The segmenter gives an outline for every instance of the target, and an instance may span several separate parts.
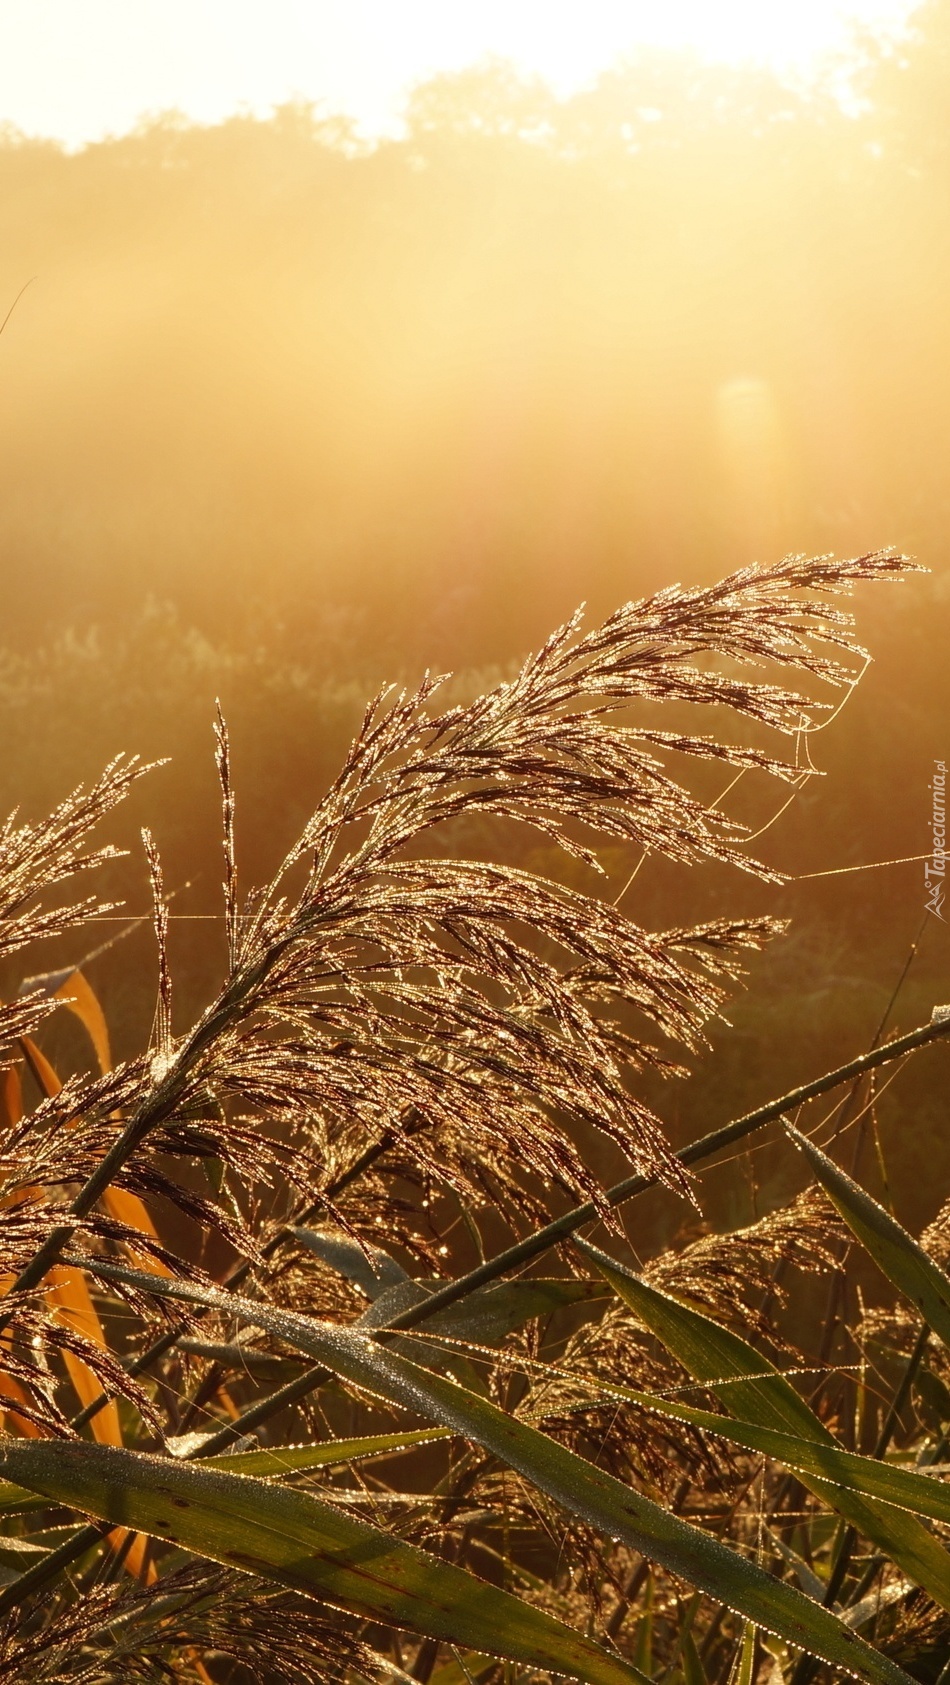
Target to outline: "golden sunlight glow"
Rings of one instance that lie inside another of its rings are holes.
[[[797,0],[769,0],[765,3],[742,0],[665,0],[663,7],[645,0],[595,0],[590,4],[552,6],[540,0],[519,4],[478,6],[476,20],[465,6],[443,7],[438,21],[429,6],[394,8],[396,12],[419,13],[420,53],[431,58],[428,43],[440,39],[446,59],[470,56],[480,48],[498,52],[539,73],[563,90],[573,90],[581,81],[639,47],[661,47],[694,52],[717,61],[756,61],[783,70],[810,71],[816,60],[845,46],[851,27],[892,30],[902,22],[910,7],[897,0]]]
[[[775,393],[770,383],[758,376],[739,376],[721,383],[716,395],[716,428],[721,467],[725,519],[744,555],[766,556],[774,551],[782,528],[788,467],[787,448]]]
[[[397,130],[408,89],[420,81],[494,55],[510,59],[524,72],[542,75],[560,93],[574,92],[627,54],[648,46],[694,51],[720,61],[752,60],[806,75],[823,56],[846,46],[850,24],[889,31],[899,27],[911,8],[908,0],[704,0],[561,0],[259,0],[56,0],[0,0],[0,121],[75,143],[131,128],[143,114],[175,109],[201,121],[217,121],[240,107],[262,113],[296,95],[319,102],[325,109],[350,113],[366,135]]]

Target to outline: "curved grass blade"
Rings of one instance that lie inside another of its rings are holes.
[[[361,1289],[368,1299],[375,1300],[388,1288],[410,1280],[408,1272],[384,1251],[365,1242],[360,1243],[348,1235],[336,1232],[292,1225],[290,1231],[296,1239],[332,1268]]]
[[[483,1378],[466,1355],[465,1342],[486,1346],[499,1344],[505,1336],[534,1318],[549,1317],[562,1308],[587,1304],[610,1291],[599,1283],[574,1279],[530,1279],[499,1283],[478,1289],[460,1303],[433,1314],[416,1337],[402,1336],[392,1342],[392,1347],[414,1362],[448,1373],[470,1391],[485,1392]],[[439,1281],[419,1281],[408,1278],[381,1291],[355,1325],[365,1329],[385,1326],[446,1284]]]
[[[446,1440],[452,1435],[441,1427],[387,1434],[381,1434],[292,1446],[221,1454],[207,1459],[204,1466],[238,1474],[275,1478],[290,1477],[320,1467],[325,1468],[343,1466],[356,1461],[389,1456],[416,1446]],[[48,1501],[35,1493],[6,1481],[0,1481],[0,1513],[18,1513],[48,1507]]]
[[[685,1685],[707,1685],[706,1673],[694,1638],[691,1631],[687,1630],[683,1637],[681,1653],[682,1657],[682,1671]]]
[[[517,1598],[306,1493],[266,1481],[89,1442],[41,1441],[3,1443],[0,1466],[13,1480],[57,1502],[178,1544],[197,1554],[309,1594],[366,1618],[554,1672],[570,1674],[593,1685],[646,1685],[642,1674],[591,1640]]]
[[[766,1358],[743,1340],[704,1315],[655,1288],[587,1242],[576,1242],[637,1316],[697,1380],[713,1387],[727,1409],[748,1424],[774,1429],[822,1447],[838,1448],[834,1437],[787,1380]],[[944,1609],[950,1609],[950,1558],[940,1542],[913,1513],[881,1505],[848,1482],[836,1484],[802,1468],[801,1482],[881,1549]]]
[[[301,1445],[217,1455],[206,1460],[203,1465],[208,1468],[256,1476],[278,1476],[301,1473],[313,1468],[341,1466],[352,1462],[393,1454],[421,1444],[429,1444],[451,1438],[450,1432],[443,1428],[429,1428],[386,1434],[381,1434]]]
[[[769,1360],[738,1336],[690,1306],[653,1287],[593,1245],[575,1238],[574,1244],[590,1260],[639,1319],[698,1381],[714,1384],[716,1395],[728,1409],[743,1419],[806,1438],[820,1438],[834,1444],[833,1437],[787,1379]]]
[[[716,1435],[743,1448],[762,1453],[801,1475],[812,1475],[891,1506],[950,1525],[950,1485],[935,1476],[847,1451],[834,1442],[809,1440],[632,1389],[611,1381],[597,1386],[606,1397],[628,1401],[648,1411]]]
[[[737,1677],[737,1685],[751,1685],[754,1678],[757,1634],[754,1624],[747,1622],[744,1629],[742,1646]]]
[[[950,1278],[924,1250],[914,1238],[848,1175],[804,1136],[789,1125],[786,1132],[807,1159],[816,1177],[849,1227],[894,1286],[919,1309],[924,1319],[946,1346],[950,1347]]]
[[[339,1377],[377,1397],[426,1416],[486,1448],[568,1510],[612,1538],[620,1540],[766,1630],[844,1670],[879,1685],[908,1685],[908,1677],[895,1663],[858,1638],[830,1612],[701,1531],[488,1401],[430,1370],[422,1368],[352,1328],[342,1328],[198,1284],[160,1280],[109,1261],[87,1259],[86,1266],[108,1279],[119,1279],[156,1294],[219,1308],[242,1322],[265,1329],[324,1364]]]
[[[18,1514],[49,1507],[48,1501],[34,1493],[7,1481],[0,1481],[0,1514]]]
[[[458,1380],[471,1390],[482,1390],[479,1375],[461,1350],[437,1343],[439,1334],[453,1341],[471,1340],[483,1345],[496,1343],[534,1317],[548,1317],[565,1306],[580,1304],[605,1296],[600,1284],[575,1278],[527,1279],[493,1284],[473,1292],[463,1301],[428,1317],[422,1338],[401,1338],[394,1347],[415,1362],[453,1372]],[[346,1279],[356,1284],[371,1302],[358,1324],[366,1328],[383,1326],[446,1286],[443,1279],[421,1280],[413,1278],[383,1250],[332,1231],[292,1227],[295,1237]]]
[[[445,1335],[456,1340],[470,1339],[482,1344],[495,1344],[533,1318],[550,1316],[563,1307],[581,1305],[605,1298],[605,1292],[595,1283],[578,1279],[529,1279],[501,1283],[476,1290],[457,1306],[452,1306],[427,1318],[421,1340],[418,1334],[412,1343],[417,1349],[427,1336]],[[369,1309],[360,1319],[360,1326],[367,1328],[379,1326],[443,1287],[444,1281],[421,1282],[408,1279],[404,1282],[382,1291]],[[398,1349],[410,1344],[404,1336]]]
[[[491,1671],[495,1664],[493,1658],[475,1653],[468,1653],[440,1666],[430,1677],[430,1685],[472,1685]]]

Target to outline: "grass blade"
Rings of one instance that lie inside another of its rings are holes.
[[[253,1476],[278,1476],[302,1472],[319,1467],[334,1467],[375,1457],[389,1455],[416,1445],[433,1443],[452,1437],[445,1428],[430,1428],[397,1433],[371,1435],[357,1438],[324,1441],[308,1444],[217,1455],[207,1459],[204,1467]]]
[[[725,1408],[749,1424],[772,1429],[822,1447],[838,1448],[833,1436],[781,1373],[751,1345],[707,1317],[658,1290],[586,1242],[576,1242],[639,1318],[698,1381],[713,1385]],[[946,1550],[915,1515],[889,1507],[884,1509],[848,1483],[837,1484],[802,1469],[802,1482],[888,1555],[943,1608],[950,1609],[950,1575]]]
[[[950,1347],[950,1278],[923,1249],[916,1240],[863,1189],[810,1141],[796,1130],[788,1126],[787,1133],[807,1159],[817,1179],[849,1227],[894,1286],[919,1309],[925,1321],[946,1346]]]
[[[124,1280],[147,1291],[221,1309],[241,1321],[265,1329],[324,1364],[339,1377],[376,1396],[426,1416],[486,1448],[566,1508],[612,1538],[621,1539],[668,1570],[788,1642],[877,1685],[907,1685],[907,1676],[889,1659],[856,1637],[830,1612],[701,1531],[488,1401],[387,1349],[364,1334],[192,1283],[160,1281],[98,1258],[86,1263],[107,1278]]]
[[[749,1450],[762,1453],[801,1475],[813,1476],[894,1507],[950,1525],[950,1485],[930,1474],[908,1469],[845,1450],[832,1441],[810,1440],[694,1407],[610,1382],[597,1389],[607,1397],[626,1400],[652,1413],[696,1427]]]
[[[0,1463],[14,1481],[45,1494],[48,1499],[181,1545],[205,1557],[291,1587],[369,1619],[390,1623],[434,1638],[559,1673],[567,1673],[595,1685],[627,1685],[644,1677],[589,1639],[515,1597],[312,1496],[271,1482],[202,1468],[189,1463],[78,1441],[5,1442]]]
[[[755,1671],[756,1642],[757,1638],[756,1629],[752,1623],[746,1622],[744,1629],[743,1639],[737,1678],[737,1685],[752,1685]]]
[[[687,1630],[683,1637],[681,1652],[683,1677],[686,1685],[707,1685],[706,1673],[694,1638],[691,1631]]]
[[[367,1459],[389,1456],[417,1445],[433,1443],[451,1437],[447,1429],[431,1428],[398,1433],[382,1434],[218,1455],[207,1459],[205,1467],[239,1474],[274,1478],[287,1477],[321,1467],[336,1467]],[[48,1507],[46,1500],[28,1489],[0,1480],[0,1513],[17,1513]]]

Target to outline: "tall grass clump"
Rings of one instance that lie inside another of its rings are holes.
[[[0,1013],[3,1052],[0,1358],[0,1681],[353,1681],[394,1676],[449,1685],[568,1676],[602,1685],[647,1678],[683,1682],[853,1676],[885,1684],[939,1677],[950,1663],[950,1492],[939,1477],[950,1411],[948,1221],[917,1243],[802,1132],[788,1142],[819,1186],[733,1235],[702,1234],[631,1269],[617,1207],[657,1184],[696,1208],[695,1164],[802,1106],[946,1033],[945,1017],[888,1042],[675,1153],[637,1088],[638,1072],[676,1073],[681,1050],[696,1052],[747,957],[781,927],[764,917],[649,932],[596,890],[599,838],[687,865],[718,863],[767,877],[736,824],[674,777],[672,763],[699,759],[795,781],[801,766],[750,741],[759,726],[798,745],[821,709],[781,677],[848,686],[860,653],[836,594],[907,567],[885,552],[849,562],[795,559],[700,590],[666,589],[584,632],[578,615],[506,682],[471,703],[440,709],[438,679],[372,701],[338,775],[269,883],[242,889],[228,730],[219,713],[215,746],[223,806],[225,969],[218,992],[189,1028],[177,1023],[168,945],[169,904],[157,842],[145,834],[157,946],[157,1003],[149,1046],[113,1069],[105,1018],[81,964],[36,972]],[[109,856],[91,834],[146,769],[123,757],[39,825],[8,823],[0,839],[0,945],[7,956],[112,914],[99,897],[68,892]],[[528,825],[585,867],[589,889],[452,851],[458,820]],[[854,1303],[840,1286],[847,1242],[856,1236],[898,1293],[883,1308]],[[44,1022],[65,1008],[86,1028],[92,1068],[60,1078],[43,1046]],[[742,721],[741,742],[657,726],[655,703],[715,706]],[[784,1309],[803,1271],[812,1282],[807,1345],[791,1342]],[[589,1167],[595,1133],[624,1155],[626,1175],[605,1188]]]

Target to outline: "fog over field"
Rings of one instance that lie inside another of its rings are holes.
[[[176,116],[144,120],[136,132],[74,150],[7,131],[0,146],[0,304],[17,303],[0,340],[0,542],[5,582],[0,691],[6,738],[2,799],[38,811],[120,747],[174,758],[134,799],[136,824],[162,807],[162,845],[181,911],[205,912],[217,893],[215,794],[209,758],[211,708],[220,694],[232,723],[247,874],[268,869],[336,767],[365,698],[380,681],[452,667],[460,696],[507,673],[583,600],[591,618],[675,580],[694,585],[789,552],[858,553],[890,543],[920,559],[931,577],[859,596],[859,627],[876,660],[838,720],[812,747],[821,770],[759,845],[780,870],[813,873],[925,853],[930,844],[929,780],[948,743],[950,297],[950,6],[924,5],[898,46],[862,42],[830,87],[647,47],[579,93],[556,96],[538,79],[498,60],[429,80],[412,95],[402,136],[369,142],[349,122],[301,102],[203,127]],[[923,864],[814,879],[777,891],[674,874],[652,861],[637,879],[638,910],[659,920],[718,910],[731,895],[794,917],[793,933],[758,964],[765,996],[783,999],[805,1038],[772,1050],[793,1076],[835,1042],[873,1033],[924,911]],[[905,985],[926,1017],[942,986],[946,933],[933,919]],[[762,1084],[730,1040],[723,1050],[721,1106],[740,1104]],[[776,811],[775,793],[748,778],[728,803],[755,830]],[[191,980],[212,964],[202,928],[181,922],[176,935]],[[695,1085],[664,1097],[685,1128],[705,1101]],[[906,1145],[906,1184],[917,1193],[924,1150]],[[141,1002],[114,1010],[148,1015],[151,984],[143,968]]]

